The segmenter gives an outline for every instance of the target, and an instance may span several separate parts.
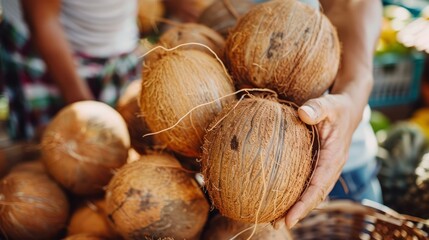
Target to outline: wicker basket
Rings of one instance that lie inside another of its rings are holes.
[[[360,239],[381,239],[412,239],[418,240],[429,239],[428,232],[428,225],[421,220],[407,218],[399,214],[387,207],[383,205],[369,201],[358,203],[346,200],[338,200],[329,202],[322,207],[315,210],[297,224],[293,229],[294,239],[302,240],[313,239],[321,240],[325,239],[329,240]]]

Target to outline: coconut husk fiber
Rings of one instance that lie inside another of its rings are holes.
[[[200,157],[205,130],[214,117],[230,102],[234,100],[234,87],[228,74],[219,61],[208,54],[197,50],[178,48],[170,51],[165,51],[164,56],[154,64],[143,68],[143,77],[140,101],[141,112],[152,133],[171,150],[188,157]]]
[[[275,0],[256,5],[240,19],[237,25],[231,32],[226,41],[225,53],[227,66],[238,85],[251,85],[256,87],[273,89],[283,98],[300,105],[309,99],[321,96],[332,84],[339,68],[340,56],[340,46],[336,31],[326,16],[316,9],[295,0]]]
[[[189,172],[181,167],[180,163],[171,155],[163,154],[151,154],[142,156],[140,160],[127,164],[117,172],[108,186],[106,193],[106,207],[109,219],[117,231],[126,239],[162,239],[170,237],[174,239],[196,239],[201,232],[208,216],[209,205],[197,183]]]
[[[205,137],[202,159],[202,172],[205,181],[205,185],[213,204],[223,215],[237,221],[253,223],[264,223],[273,221],[283,216],[286,212],[299,198],[309,184],[317,159],[314,151],[317,143],[317,133],[302,122],[299,118],[295,107],[280,103],[274,98],[253,97],[242,100],[221,112],[212,123]]]

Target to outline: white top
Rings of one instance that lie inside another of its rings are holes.
[[[74,51],[81,52],[93,57],[107,57],[132,51],[137,46],[138,36],[138,30],[136,21],[137,9],[137,0],[62,0],[61,5],[60,20],[69,41]],[[23,20],[20,0],[2,0],[4,8],[4,16],[24,37],[28,37],[29,33],[27,26]]]

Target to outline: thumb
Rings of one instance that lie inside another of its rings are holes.
[[[320,122],[326,118],[331,105],[328,100],[326,96],[322,96],[322,97],[311,99],[304,103],[298,110],[298,114],[301,120],[307,124],[312,125],[318,124]]]

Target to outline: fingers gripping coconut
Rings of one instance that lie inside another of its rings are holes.
[[[285,222],[290,228],[319,204],[328,194],[333,187],[341,172],[347,158],[352,136],[362,117],[363,111],[367,103],[373,80],[372,73],[372,58],[376,40],[379,32],[381,19],[381,1],[360,1],[352,2],[348,1],[322,0],[321,3],[325,13],[337,30],[340,41],[342,45],[341,67],[337,74],[332,88],[329,94],[306,101],[298,110],[299,116],[305,123],[317,126],[320,137],[320,157],[309,186],[300,199],[288,212],[285,218]]]

